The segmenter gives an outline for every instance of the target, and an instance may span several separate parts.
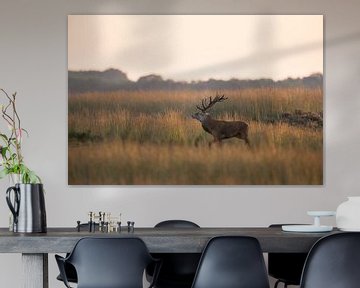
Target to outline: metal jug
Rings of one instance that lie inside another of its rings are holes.
[[[38,233],[47,232],[45,204],[44,193],[42,184],[15,184],[15,186],[8,188],[6,192],[6,200],[9,207],[12,213],[14,218],[13,225],[13,232],[34,233]],[[12,192],[15,194],[11,197]],[[11,199],[13,198],[13,204]]]

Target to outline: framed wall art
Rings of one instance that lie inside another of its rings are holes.
[[[68,20],[68,184],[73,185],[323,185],[323,15],[69,15]]]

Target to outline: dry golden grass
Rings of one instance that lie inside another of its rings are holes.
[[[322,183],[322,153],[314,151],[269,148],[265,150],[259,148],[250,150],[242,144],[211,148],[205,146],[199,147],[179,145],[165,145],[110,142],[112,143],[100,143],[70,147],[69,152],[69,167],[71,171],[69,178],[69,184],[106,184],[110,185],[123,184],[136,184],[140,185],[155,184],[166,184],[175,185],[179,184],[226,185],[249,185],[314,184],[318,185]]]
[[[225,140],[221,148],[216,146],[209,149],[207,144],[212,137],[204,132],[199,123],[190,117],[199,101],[213,93],[209,91],[157,91],[90,93],[69,96],[69,184],[190,184],[276,185],[285,184],[301,185],[313,184],[322,185],[323,141],[322,130],[296,127],[281,123],[271,124],[266,120],[277,120],[282,112],[292,112],[297,109],[314,112],[322,111],[322,90],[295,89],[255,89],[231,91],[222,91],[230,100],[216,105],[212,114],[215,118],[247,121],[250,126],[249,135],[252,146],[249,150],[240,139]]]

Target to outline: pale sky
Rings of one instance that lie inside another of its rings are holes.
[[[131,80],[136,80],[143,75],[158,74],[165,78],[179,81],[204,80],[211,78],[227,80],[231,78],[248,79],[264,78],[283,79],[290,77],[302,77],[318,72],[323,73],[323,15],[318,15],[69,15],[68,20],[68,70],[104,70],[110,68],[118,69],[126,73]]]

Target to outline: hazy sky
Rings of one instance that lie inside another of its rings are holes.
[[[289,77],[301,77],[317,72],[323,72],[323,15],[171,15],[70,15],[68,19],[68,70],[104,70],[110,68],[119,69],[126,73],[131,80],[136,80],[143,75],[158,74],[166,79],[171,78],[177,80],[206,80],[210,78],[222,79],[239,78],[264,78],[283,79]]]

